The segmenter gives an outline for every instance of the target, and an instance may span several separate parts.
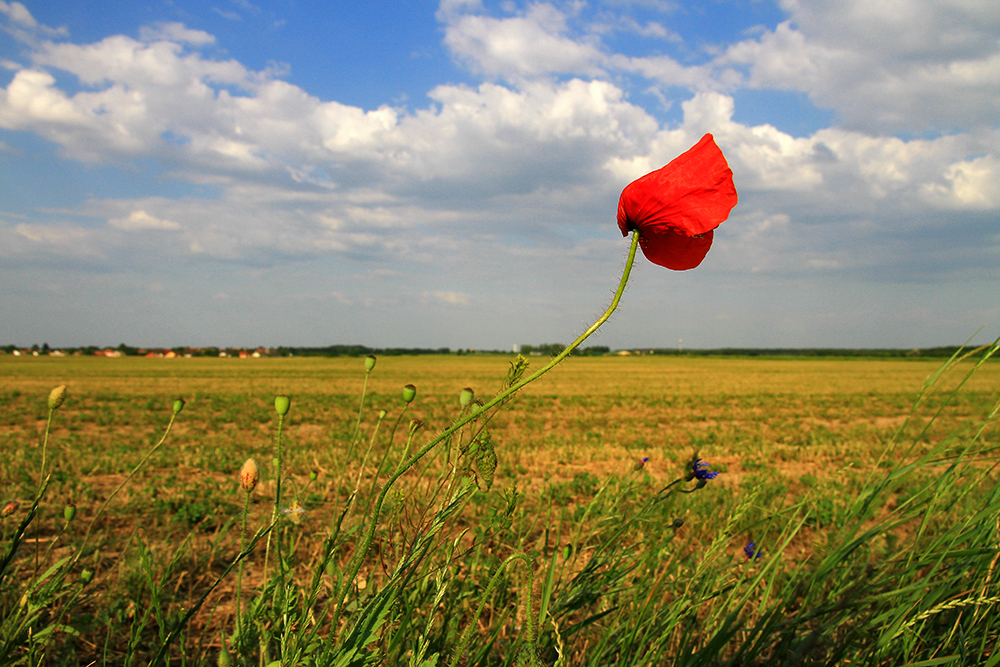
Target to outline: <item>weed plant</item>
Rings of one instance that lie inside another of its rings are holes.
[[[673,396],[660,401],[660,412],[634,409],[644,399],[621,392],[613,400],[549,405],[538,393],[523,396],[518,411],[504,412],[518,391],[557,365],[615,309],[621,288],[606,315],[563,353],[532,373],[527,359],[516,357],[493,395],[462,389],[451,402],[432,405],[438,429],[416,413],[418,388],[407,383],[395,399],[370,390],[369,379],[386,363],[366,358],[361,398],[349,404],[289,391],[267,406],[252,396],[201,396],[198,404],[251,438],[266,437],[270,446],[243,452],[239,445],[202,447],[199,479],[175,469],[150,478],[144,467],[211,435],[182,427],[188,412],[180,399],[160,414],[126,410],[109,395],[108,413],[147,433],[150,446],[95,462],[114,477],[105,487],[87,486],[72,463],[74,434],[94,427],[75,418],[64,386],[50,393],[38,456],[21,458],[38,466],[5,467],[13,499],[4,506],[0,555],[0,665],[406,665],[410,667],[486,665],[998,665],[1000,497],[996,482],[998,398],[995,387],[970,399],[966,393],[1000,348],[997,343],[958,354],[932,375],[888,440],[852,420],[853,400],[839,401],[805,416],[794,403],[778,410],[755,395]],[[603,437],[629,442],[628,456],[609,470],[579,469],[552,422],[571,422],[571,433],[600,447]],[[317,415],[333,409],[346,416],[325,430],[323,447],[300,447],[295,414]],[[677,411],[699,423],[680,447],[651,441]],[[810,446],[839,454],[839,470],[824,470],[794,456]],[[519,467],[537,468],[526,456],[549,456],[550,478],[529,484]],[[781,418],[804,432],[782,444],[770,437]],[[98,431],[111,440],[115,428],[100,421]],[[865,443],[853,455],[843,440]]]

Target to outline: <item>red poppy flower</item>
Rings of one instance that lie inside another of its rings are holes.
[[[712,244],[714,229],[727,219],[730,211],[737,203],[737,194],[733,180],[733,173],[711,134],[706,134],[696,145],[663,167],[634,181],[625,188],[620,196],[617,219],[623,237],[636,228],[640,233],[640,248],[650,262],[675,270],[685,270],[697,267],[703,260]]]

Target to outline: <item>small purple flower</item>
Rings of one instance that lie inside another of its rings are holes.
[[[759,560],[762,554],[762,551],[758,549],[754,541],[750,541],[743,549],[745,555],[748,560]]]
[[[646,463],[650,460],[649,457],[644,457],[639,461],[634,464],[633,469],[637,471],[643,469]]]
[[[691,470],[687,476],[688,481],[696,479],[702,482],[714,479],[720,473],[717,471],[710,471],[706,469],[710,464],[704,462],[699,458],[694,458],[691,464]]]

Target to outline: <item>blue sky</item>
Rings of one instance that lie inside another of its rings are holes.
[[[1000,4],[965,0],[676,2],[667,0],[366,2],[0,1],[0,343],[27,345],[322,345],[346,343],[386,346],[509,349],[513,344],[571,340],[605,309],[628,246],[615,225],[617,195],[628,182],[666,163],[711,131],[733,167],[740,200],[703,265],[689,272],[671,272],[639,259],[620,311],[590,343],[614,347],[812,347],[922,347],[994,339],[1000,332]]]

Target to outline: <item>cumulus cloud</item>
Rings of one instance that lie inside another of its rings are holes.
[[[729,46],[715,65],[746,67],[745,86],[803,91],[820,106],[835,109],[846,126],[874,132],[942,130],[995,125],[1000,111],[1000,79],[995,75],[1000,67],[1000,9],[993,3],[967,2],[963,0],[911,0],[894,3],[873,3],[860,0],[832,3],[815,0],[785,0],[782,4],[791,18],[761,35]]]
[[[110,226],[126,231],[157,230],[166,230],[171,231],[178,230],[182,227],[175,222],[154,217],[143,210],[135,210],[124,218],[115,218],[108,221]]]
[[[477,308],[498,274],[513,282],[541,267],[574,290],[568,275],[596,276],[615,262],[614,203],[623,185],[673,159],[711,131],[734,169],[742,203],[722,227],[706,270],[753,275],[864,275],[887,281],[910,277],[932,265],[938,273],[993,270],[1000,240],[983,220],[1000,210],[1000,130],[995,129],[1000,82],[989,75],[997,56],[993,10],[959,3],[912,1],[895,13],[863,3],[784,2],[789,18],[723,49],[616,53],[611,35],[628,31],[664,45],[684,46],[667,21],[588,15],[582,3],[537,3],[490,13],[476,0],[445,0],[438,9],[447,49],[476,76],[471,82],[439,84],[414,108],[386,104],[370,109],[322,98],[288,81],[277,70],[256,70],[210,51],[214,36],[178,23],[159,23],[140,30],[138,39],[118,34],[90,43],[39,37],[0,91],[0,128],[37,134],[51,141],[70,159],[109,166],[157,160],[166,177],[210,188],[212,195],[93,198],[62,215],[50,212],[37,222],[0,225],[4,257],[65,258],[93,266],[159,264],[165,259],[227,262],[262,271],[297,262],[326,261],[387,285],[386,304],[402,289],[413,302]],[[804,91],[818,104],[836,109],[843,122],[796,137],[775,124],[738,121],[739,92],[746,87]],[[677,90],[680,113],[667,122],[640,102],[639,92],[653,85]],[[0,2],[8,22],[43,33],[21,4]],[[948,131],[894,136],[893,130],[939,128],[949,121]],[[891,31],[906,35],[897,42],[878,38]],[[924,11],[945,28],[936,34]],[[365,303],[363,295],[339,303]]]

